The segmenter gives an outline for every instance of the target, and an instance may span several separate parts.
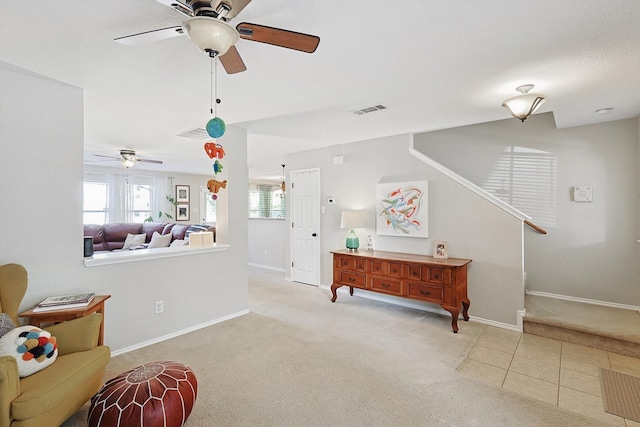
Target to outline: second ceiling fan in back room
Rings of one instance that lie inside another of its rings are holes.
[[[187,16],[182,25],[159,29],[117,38],[114,41],[129,45],[136,45],[165,39],[186,34],[200,50],[206,53],[212,58],[218,57],[227,73],[232,74],[245,71],[246,67],[234,44],[240,39],[264,43],[308,53],[313,53],[319,44],[320,38],[316,36],[252,23],[243,22],[233,27],[228,22],[235,17],[249,4],[251,0],[156,0]]]

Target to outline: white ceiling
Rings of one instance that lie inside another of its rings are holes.
[[[636,0],[292,0],[253,0],[231,24],[245,21],[317,35],[321,40],[316,53],[308,54],[244,40],[235,44],[249,70],[228,76],[220,65],[218,75],[218,115],[228,124],[248,129],[248,162],[252,177],[279,179],[285,153],[403,133],[439,129],[509,118],[500,103],[516,93],[515,86],[531,83],[550,98],[538,112],[553,111],[559,128],[640,116],[640,1]],[[204,126],[210,118],[210,60],[184,36],[139,46],[125,46],[112,41],[116,37],[180,24],[184,17],[157,0],[0,0],[0,60],[84,89],[85,93],[85,159],[96,160],[92,154],[116,155],[121,148],[135,149],[140,157],[164,160],[164,166],[136,165],[140,168],[211,175],[211,162],[202,148],[203,142],[176,136],[185,131]],[[388,109],[360,116],[352,111],[382,103]],[[596,115],[596,108],[615,107],[610,115]]]

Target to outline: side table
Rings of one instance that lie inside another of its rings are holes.
[[[103,345],[104,341],[104,302],[112,295],[96,295],[90,303],[85,307],[66,309],[61,309],[46,311],[34,312],[35,307],[20,313],[18,317],[26,317],[28,324],[38,327],[46,323],[58,323],[86,316],[95,313],[101,313],[103,317],[100,327],[100,331],[98,341],[98,345]]]

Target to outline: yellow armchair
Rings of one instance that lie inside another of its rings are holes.
[[[83,406],[102,386],[105,369],[110,359],[109,347],[97,345],[102,315],[98,313],[94,314],[44,328],[57,338],[58,350],[58,357],[52,365],[28,377],[20,378],[16,361],[12,356],[0,357],[0,427],[27,427],[58,426]],[[18,310],[27,288],[27,272],[21,265],[15,264],[0,265],[0,313],[7,313],[18,326]]]

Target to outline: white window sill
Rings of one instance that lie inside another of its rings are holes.
[[[142,249],[127,251],[101,252],[95,254],[91,257],[84,258],[84,263],[85,267],[91,267],[149,260],[181,256],[185,256],[212,252],[225,251],[231,246],[226,244],[214,244],[214,246],[198,248],[191,248],[187,246],[167,248]]]

